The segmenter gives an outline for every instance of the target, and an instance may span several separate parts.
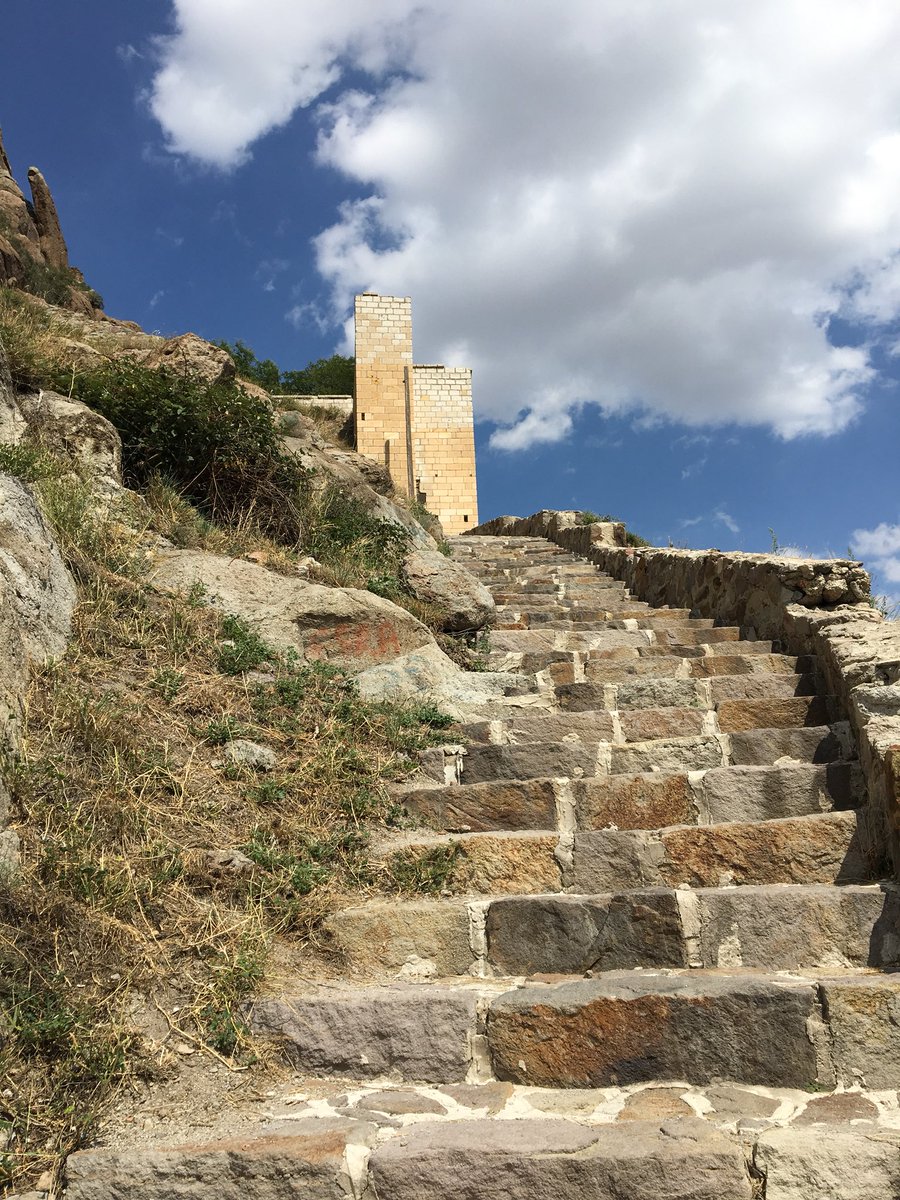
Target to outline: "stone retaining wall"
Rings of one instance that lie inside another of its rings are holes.
[[[694,616],[713,619],[722,625],[739,625],[745,637],[769,640],[786,653],[817,655],[830,691],[840,699],[856,735],[869,793],[869,813],[873,833],[888,848],[896,874],[900,878],[900,622],[886,621],[871,605],[869,576],[859,561],[781,558],[773,555],[626,546],[624,526],[611,523],[578,524],[580,512],[544,510],[526,518],[501,516],[470,531],[474,535],[545,537],[589,560],[614,578],[624,581],[634,596],[653,605],[691,609]]]

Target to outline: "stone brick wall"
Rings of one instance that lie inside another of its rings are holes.
[[[407,416],[410,400],[408,393],[410,369],[412,365],[412,322],[410,297],[389,297],[366,293],[355,297],[356,435],[358,452],[387,466],[396,487],[409,495],[411,484]]]
[[[368,293],[356,297],[355,312],[356,394],[356,431],[358,452],[386,466],[396,487],[419,501],[438,516],[446,533],[454,534],[473,528],[478,522],[477,507],[471,369],[412,365],[411,303],[409,298],[389,297]]]
[[[416,496],[426,508],[438,515],[447,534],[462,533],[478,524],[476,486],[472,394],[472,374],[470,369],[418,365],[413,367],[413,396],[412,421],[413,465]]]

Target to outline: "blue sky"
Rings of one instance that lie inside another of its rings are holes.
[[[654,542],[766,551],[773,543],[843,556],[852,544],[875,569],[877,589],[900,598],[900,334],[900,13],[885,0],[760,0],[751,7],[733,0],[569,1],[564,22],[551,0],[380,0],[228,0],[4,0],[0,55],[4,84],[0,121],[15,175],[38,164],[54,191],[73,260],[105,298],[108,312],[162,332],[241,340],[289,369],[342,347],[352,293],[367,288],[412,296],[417,360],[475,367],[480,515],[574,506],[615,513]]]

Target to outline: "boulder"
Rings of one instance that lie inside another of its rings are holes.
[[[22,700],[27,684],[29,666],[62,654],[70,636],[72,615],[76,598],[75,588],[62,560],[59,550],[29,488],[22,481],[0,474],[0,738],[14,749],[18,744]]]
[[[430,699],[442,710],[458,720],[474,720],[483,714],[484,706],[502,704],[508,692],[517,685],[521,686],[521,677],[500,673],[462,671],[434,642],[363,670],[356,676],[360,694],[371,699],[390,699],[398,702]]]
[[[165,550],[156,557],[151,578],[157,586],[185,593],[201,584],[209,604],[247,621],[262,639],[280,651],[295,651],[306,661],[321,660],[353,671],[394,662],[422,647],[437,648],[427,628],[406,611],[377,595],[356,589],[333,588],[275,574],[259,564],[198,551]]]
[[[408,587],[419,600],[437,607],[442,615],[442,628],[449,632],[475,631],[482,628],[492,620],[495,609],[493,598],[489,590],[461,565],[437,551],[424,548],[416,548],[406,555],[402,565],[402,573]]]
[[[0,443],[14,445],[20,441],[26,430],[26,422],[15,399],[6,351],[2,339],[0,339]]]
[[[163,369],[186,375],[198,375],[212,384],[233,381],[235,377],[235,365],[230,355],[224,350],[211,344],[191,332],[166,340],[153,348],[140,360],[143,366],[156,370]]]
[[[32,436],[49,451],[71,461],[80,474],[91,482],[98,491],[110,495],[118,493],[122,487],[121,464],[122,460],[121,439],[114,425],[101,414],[78,401],[69,399],[50,390],[19,397],[19,406]]]

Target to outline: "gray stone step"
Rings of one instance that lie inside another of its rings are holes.
[[[660,888],[591,895],[525,895],[489,901],[486,916],[486,966],[499,976],[576,975],[621,969],[698,967],[755,968],[773,970],[843,967],[896,968],[900,959],[900,942],[894,933],[900,912],[897,895],[889,885],[768,885],[702,889],[688,893]]]
[[[862,883],[881,876],[878,865],[864,850],[868,832],[854,809],[755,822],[726,822],[709,825],[672,827],[654,831],[601,830],[575,833],[570,862],[561,874],[567,890],[583,893],[655,886],[716,888],[746,885]],[[461,876],[466,859],[476,860],[477,854],[459,853]]]
[[[694,1086],[726,1080],[766,1088],[796,1088],[814,1092],[838,1086],[895,1089],[900,1065],[900,975],[832,968],[786,974],[746,970],[669,969],[611,972],[598,977],[560,983],[534,983],[511,990],[499,979],[452,985],[437,983],[356,988],[332,985],[258,999],[246,1014],[253,1032],[271,1037],[286,1060],[309,1076],[325,1074],[356,1079],[386,1078],[447,1084],[462,1083],[480,1069],[485,1049],[496,1078],[544,1088],[594,1088],[673,1080]]]
[[[535,1089],[496,1081],[438,1086],[348,1079],[343,1087],[312,1081],[298,1094],[295,1080],[269,1089],[262,1114],[244,1113],[238,1138],[226,1112],[186,1145],[183,1123],[166,1119],[146,1140],[82,1150],[68,1158],[69,1200],[141,1200],[191,1196],[193,1200],[280,1200],[288,1194],[326,1200],[378,1196],[407,1200],[507,1199],[512,1193],[520,1200],[622,1200],[626,1184],[628,1200],[757,1200],[763,1180],[769,1200],[883,1200],[900,1194],[900,1130],[891,1123],[890,1102],[883,1093],[753,1088],[728,1084],[668,1084],[580,1090]]]
[[[664,708],[691,708],[716,714],[716,725],[709,730],[727,733],[757,728],[781,728],[828,724],[839,717],[837,703],[833,697],[813,694],[816,679],[812,676],[760,676],[717,677],[709,681],[693,679],[642,677],[615,685],[578,682],[556,686],[554,690],[560,709],[565,712],[646,710],[657,711]],[[716,699],[710,695],[714,682],[718,696],[740,697],[742,692],[750,692],[750,697]]]
[[[529,653],[553,650],[592,652],[592,656],[599,659],[605,656],[615,659],[657,656],[684,658],[700,658],[711,655],[772,655],[771,641],[741,641],[738,648],[730,641],[701,644],[671,643],[657,641],[655,631],[650,629],[631,632],[615,630],[610,631],[555,629],[544,626],[539,628],[515,630],[495,630],[491,632],[491,646],[494,651]]]
[[[867,852],[869,829],[854,809],[758,822],[729,822],[712,825],[677,826],[647,831],[605,829],[562,835],[552,831],[534,831],[392,837],[376,855],[388,865],[396,854],[409,861],[443,846],[450,857],[441,885],[441,895],[494,896],[561,892],[592,893],[656,887],[717,887],[741,885],[866,882],[883,876],[877,853]]]
[[[845,967],[896,968],[900,959],[900,942],[895,933],[900,901],[893,885],[849,884],[748,884],[690,890],[657,887],[587,893],[522,894],[479,901],[463,898],[432,900],[374,900],[333,913],[325,924],[333,947],[354,971],[387,978],[412,969],[439,977],[472,975],[500,977],[595,974],[612,970],[695,967],[781,970]],[[833,846],[823,846],[823,855],[833,854]]]
[[[753,1191],[744,1159],[737,1145],[696,1118],[670,1122],[662,1129],[658,1122],[634,1122],[626,1133],[621,1126],[590,1126],[564,1121],[484,1121],[462,1125],[444,1125],[436,1132],[421,1125],[375,1152],[371,1161],[371,1174],[377,1196],[389,1200],[436,1200],[443,1197],[464,1200],[550,1200],[662,1200],[750,1200]],[[689,1193],[682,1184],[669,1185],[674,1179],[691,1180]]]
[[[645,675],[633,676],[616,683],[586,681],[563,685],[555,689],[561,708],[570,711],[608,709],[658,709],[668,706],[707,709],[718,708],[724,701],[808,698],[816,694],[816,678],[813,674],[793,675],[760,671],[754,674],[718,675],[707,678]],[[808,724],[805,719],[796,724]]]
[[[760,673],[785,674],[815,674],[817,664],[813,656],[802,656],[754,654],[679,657],[668,655],[643,656],[629,653],[627,657],[614,658],[603,656],[597,652],[559,649],[530,652],[493,651],[487,656],[491,669],[535,673],[560,664],[570,665],[577,673],[574,678],[595,683],[616,683],[629,682],[639,677],[708,679],[719,675],[746,675]]]
[[[678,824],[712,824],[727,821],[754,821],[804,815],[859,806],[866,796],[858,763],[802,764],[730,767],[713,766],[713,755],[719,748],[716,738],[710,738],[708,769],[620,773],[598,778],[508,780],[413,788],[397,794],[411,816],[433,829],[454,832],[505,830],[603,829],[612,826],[622,829],[655,829]],[[632,747],[612,747],[624,767]],[[661,762],[660,746],[678,750],[678,743],[656,743],[654,761]],[[690,756],[697,762],[698,746],[690,745]]]
[[[847,722],[834,722],[830,725],[778,728],[757,728],[729,733],[727,741],[718,743],[723,757],[719,765],[773,765],[777,759],[786,758],[809,763],[825,763],[856,756]],[[489,721],[474,722],[458,727],[460,740],[468,744],[471,753],[474,744],[519,745],[547,741],[567,744],[613,742],[617,732],[612,713],[607,710],[588,710],[576,712],[543,712],[537,715],[521,714]],[[661,710],[633,710],[618,714],[623,733],[646,714],[677,713],[683,711],[673,708]],[[433,769],[428,772],[438,779],[447,778],[441,770],[435,774]],[[430,750],[427,754],[437,761],[437,752]],[[701,755],[707,742],[697,745]],[[692,714],[698,710],[684,710]]]
[[[900,1034],[885,1027],[889,1002],[900,1002],[900,981],[893,977],[820,979],[750,973],[691,972],[620,972],[585,981],[551,985],[532,985],[508,993],[490,1005],[486,1034],[496,1077],[543,1087],[588,1087],[666,1079],[697,1083],[726,1080],[769,1087],[831,1088],[836,1080],[854,1083],[873,1057],[863,1039],[875,1038],[885,1060],[875,1072],[881,1078],[900,1067]]]
[[[757,822],[737,822],[636,831],[607,829],[563,835],[548,831],[406,836],[389,840],[377,855],[389,865],[395,854],[408,861],[442,847],[448,852],[448,867],[441,885],[441,894],[477,896],[514,895],[562,892],[581,893],[613,892],[651,887],[719,887],[751,885],[863,883],[883,876],[877,855],[866,851],[870,832],[852,810]]]

